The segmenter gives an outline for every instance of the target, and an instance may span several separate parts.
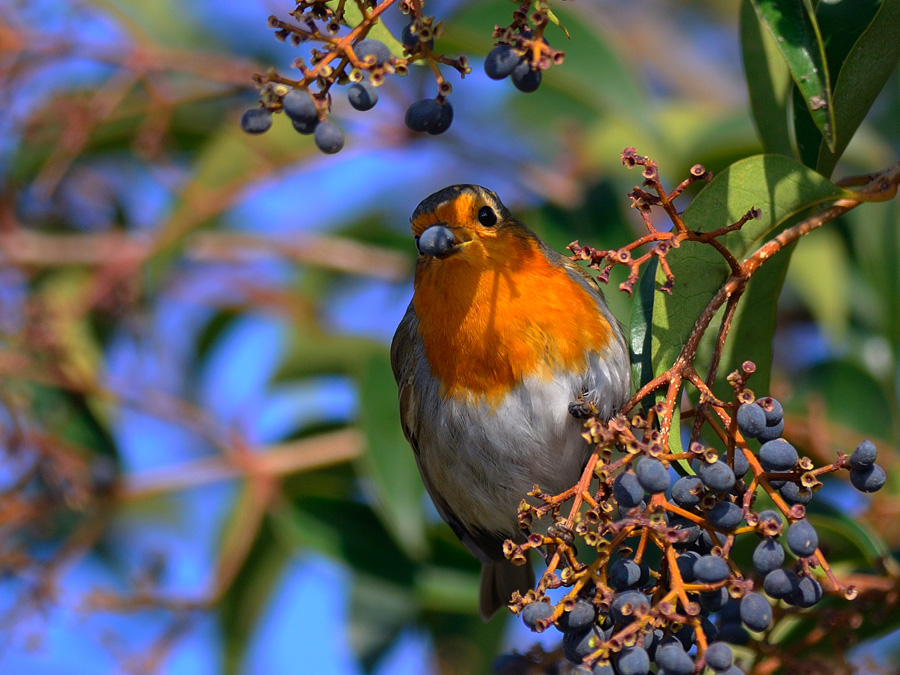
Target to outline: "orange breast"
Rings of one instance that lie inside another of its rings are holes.
[[[587,368],[587,352],[602,351],[612,336],[610,325],[597,308],[596,300],[561,267],[553,264],[542,254],[533,240],[510,228],[503,235],[487,241],[473,240],[459,252],[443,260],[425,259],[417,267],[413,303],[432,372],[440,380],[443,396],[462,397],[473,395],[491,406],[499,403],[509,390],[531,375],[546,378],[561,369],[575,372]]]

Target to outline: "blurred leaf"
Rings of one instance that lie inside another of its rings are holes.
[[[822,16],[821,24],[829,37],[828,54],[834,85],[834,100],[836,144],[832,147],[822,142],[818,155],[817,170],[824,175],[829,176],[858,128],[896,67],[900,58],[900,40],[897,35],[900,24],[900,0],[883,0],[879,3],[874,0],[844,0],[834,3],[821,3],[817,13]],[[834,70],[839,62],[841,66],[836,78]],[[848,45],[852,37],[856,43]],[[871,18],[876,8],[878,13]]]
[[[739,261],[751,255],[769,235],[795,213],[812,205],[837,199],[847,193],[809,169],[788,158],[778,155],[761,155],[738,162],[717,176],[684,211],[683,218],[689,230],[709,231],[726,226],[737,221],[752,208],[760,208],[761,218],[747,222],[739,231],[730,233],[719,239]],[[687,242],[668,254],[670,266],[675,276],[675,287],[671,296],[658,290],[654,300],[652,320],[652,359],[654,376],[665,372],[674,363],[695,323],[713,296],[730,275],[730,268],[718,252],[709,245]],[[757,310],[766,313],[775,313],[775,304],[771,299]],[[660,269],[657,273],[657,285],[666,281]],[[770,363],[757,363],[758,368],[766,372]],[[759,335],[757,339],[764,342],[771,336]]]
[[[424,489],[412,451],[403,434],[398,407],[396,387],[387,350],[382,350],[372,355],[360,376],[360,423],[367,440],[367,447],[359,462],[363,474],[369,481],[365,484],[373,486],[375,506],[386,528],[412,559],[421,559],[426,553],[423,513],[423,501]]]
[[[740,17],[741,46],[744,71],[749,93],[751,111],[757,131],[766,152],[794,156],[788,121],[788,106],[791,87],[791,73],[771,32],[765,30],[750,0],[743,0],[741,4]]]
[[[794,0],[751,0],[758,17],[772,36],[790,71],[791,75],[820,134],[830,149],[835,147],[835,125],[833,101],[823,41],[812,5],[808,0],[801,2]]]
[[[889,399],[879,383],[863,368],[849,361],[833,360],[815,365],[795,379],[795,395],[800,400],[810,397],[819,397],[824,401],[828,420],[858,431],[861,436],[870,435],[882,438],[894,438],[893,417]]]
[[[364,672],[372,673],[379,661],[396,641],[403,629],[415,619],[418,607],[416,600],[410,588],[386,581],[382,578],[365,575],[357,575],[354,580],[351,592],[348,625],[349,639],[355,653],[359,659]]]
[[[132,2],[128,0],[107,0],[103,5],[106,9],[117,15],[132,38],[136,38],[138,42],[191,48],[195,48],[209,41],[190,18],[188,14],[181,9],[178,0],[141,0],[141,2]]]
[[[286,545],[309,548],[351,566],[357,571],[382,578],[401,585],[412,586],[414,575],[414,565],[398,546],[369,506],[357,502],[328,498],[299,496],[289,504],[283,504],[271,510],[273,525]]]
[[[835,228],[821,228],[800,240],[792,255],[787,277],[792,286],[800,295],[816,320],[829,334],[835,344],[840,344],[845,337],[850,311],[849,287],[847,282],[850,267],[845,243]]]
[[[214,132],[194,163],[190,182],[184,188],[169,217],[155,233],[154,254],[145,264],[146,280],[151,289],[159,284],[174,261],[182,251],[186,235],[212,221],[226,211],[243,190],[257,182],[317,151],[311,138],[298,135],[286,118],[276,119],[271,129],[264,135],[249,135],[240,130],[238,117],[227,121]]]
[[[477,572],[450,567],[446,565],[424,565],[419,568],[416,578],[416,589],[420,604],[427,611],[452,612],[470,614],[474,615],[478,607],[479,576]]]
[[[225,672],[229,675],[245,672],[244,660],[247,648],[273,592],[276,588],[289,557],[290,551],[282,547],[265,520],[233,581],[219,602],[217,614],[223,637]]]
[[[273,378],[273,382],[281,382],[324,374],[340,374],[357,375],[375,352],[384,349],[382,345],[370,339],[358,337],[324,333],[312,327],[299,325],[290,334],[285,356]]]
[[[864,293],[854,293],[854,312],[872,329],[880,331],[881,335],[893,349],[895,357],[900,350],[900,311],[884,311],[884,308],[900,307],[900,267],[897,263],[900,258],[900,208],[896,199],[887,204],[864,204],[844,216],[850,224],[848,230],[856,263],[853,270],[868,282]],[[871,298],[870,307],[865,307],[861,301]]]

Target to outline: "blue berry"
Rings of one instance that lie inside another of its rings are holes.
[[[413,51],[419,46],[420,42],[418,33],[414,31],[415,23],[410,23],[405,25],[401,33],[401,41],[404,46],[411,51]],[[428,45],[429,49],[432,49],[434,45],[434,39],[432,38],[428,40]]]
[[[583,598],[578,598],[572,610],[563,613],[557,621],[557,626],[561,632],[568,632],[581,630],[590,626],[594,623],[597,615],[597,610],[593,603]]]
[[[850,467],[853,469],[863,469],[873,464],[877,458],[877,448],[870,440],[863,440],[855,449],[851,454],[849,460]]]
[[[562,648],[565,658],[574,663],[579,664],[603,642],[604,637],[596,627],[590,627],[580,631],[576,631],[565,633],[562,642]]]
[[[405,114],[405,123],[407,127],[416,132],[426,132],[438,125],[442,118],[443,112],[440,102],[436,99],[423,99],[414,102],[410,105]]]
[[[692,583],[695,579],[695,575],[694,568],[696,561],[700,559],[700,554],[693,551],[689,551],[679,555],[676,559],[676,565],[684,583]]]
[[[797,585],[787,599],[788,603],[804,608],[808,608],[813,606],[819,602],[823,595],[823,589],[817,580],[808,576],[803,576],[799,581]]]
[[[711,532],[703,528],[700,535],[700,540],[699,544],[702,546],[702,550],[706,552],[711,552],[714,547],[721,546],[725,543],[725,536],[719,533]]]
[[[650,661],[648,653],[643,647],[637,646],[626,647],[614,655],[614,659],[615,669],[619,675],[648,675],[650,668]]]
[[[763,589],[769,596],[775,599],[784,599],[790,597],[799,583],[799,579],[793,571],[782,569],[776,569],[766,575],[763,582]]]
[[[360,111],[367,111],[373,108],[378,102],[378,91],[372,84],[366,81],[361,81],[351,84],[348,90],[348,101],[353,108]]]
[[[540,70],[533,70],[527,60],[522,60],[513,70],[511,74],[511,78],[516,88],[525,93],[530,93],[536,91],[541,83],[542,75]]]
[[[694,572],[697,580],[703,583],[715,583],[723,581],[729,577],[731,573],[728,563],[724,559],[717,556],[707,555],[700,558],[694,565]]]
[[[779,512],[769,509],[757,513],[757,517],[761,525],[762,524],[771,524],[775,526],[780,526],[782,523],[782,518]]]
[[[732,644],[739,645],[746,645],[749,641],[749,634],[744,627],[737,623],[726,623],[721,625],[719,629],[718,640]]]
[[[721,672],[716,675],[744,675],[744,671],[743,671],[735,665],[733,665],[726,670]]]
[[[733,665],[733,652],[729,645],[722,642],[714,642],[709,645],[705,654],[706,664],[716,672],[725,671]]]
[[[665,644],[660,645],[656,652],[655,660],[658,666],[665,670],[666,675],[691,675],[694,671],[694,664],[693,660],[686,652],[678,642],[669,642]]]
[[[733,470],[723,461],[718,461],[711,463],[701,462],[699,467],[697,473],[704,485],[713,492],[722,493],[729,491],[734,485],[736,480]]]
[[[699,504],[702,491],[702,481],[696,476],[685,476],[677,480],[673,483],[671,492],[672,500],[679,506],[685,509],[689,509]]]
[[[796,521],[789,526],[787,533],[787,541],[788,547],[793,553],[799,557],[804,557],[812,555],[818,547],[818,537],[814,527],[805,518]]]
[[[642,488],[648,493],[655,494],[664,492],[669,487],[669,474],[668,470],[662,462],[657,459],[649,457],[645,457],[638,461],[635,469],[635,473]]]
[[[613,484],[613,495],[621,508],[630,509],[640,504],[643,499],[644,491],[638,480],[637,476],[631,472],[626,472],[619,475],[615,480]]]
[[[272,115],[270,111],[260,108],[253,108],[245,111],[241,117],[240,125],[243,131],[250,134],[261,134],[267,131],[272,125]]]
[[[799,484],[791,482],[785,482],[779,489],[779,492],[785,501],[790,505],[797,504],[801,504],[806,505],[812,500],[812,492],[806,488],[802,488]]]
[[[755,438],[766,428],[766,415],[761,407],[752,403],[746,403],[739,406],[736,415],[737,425],[742,434],[748,437]]]
[[[527,627],[533,631],[538,630],[538,621],[545,620],[549,618],[554,612],[553,606],[545,602],[532,602],[524,607],[521,614],[523,622]]]
[[[703,611],[710,613],[718,611],[724,607],[728,601],[730,597],[726,588],[723,587],[712,591],[707,591],[699,593],[699,603]]]
[[[500,80],[508,77],[522,60],[522,57],[509,45],[499,45],[490,51],[485,60],[484,65],[485,72],[491,79]]]
[[[453,120],[453,108],[449,101],[445,100],[440,103],[441,113],[439,119],[427,131],[428,134],[433,135],[438,135],[446,131],[450,126]]]
[[[767,539],[760,542],[756,547],[752,555],[752,563],[755,570],[760,576],[764,577],[773,571],[780,568],[784,564],[785,555],[783,547],[777,542],[771,539]]]
[[[698,539],[700,535],[700,529],[698,525],[692,521],[680,515],[673,515],[669,521],[669,527],[676,530],[680,530],[686,533],[686,537],[683,540],[676,542],[675,546],[684,547],[694,544]]]
[[[283,109],[285,113],[292,121],[309,124],[318,120],[318,109],[312,97],[305,91],[297,89],[292,89],[283,97],[282,102]]]
[[[358,42],[353,48],[356,55],[361,60],[366,61],[367,57],[373,57],[375,66],[380,66],[391,59],[392,55],[389,48],[383,43],[374,39],[367,38]]]
[[[616,675],[615,671],[611,663],[608,662],[604,663],[596,663],[591,671],[591,675]]]
[[[315,143],[319,150],[326,154],[333,154],[338,152],[344,147],[344,134],[337,126],[332,123],[327,121],[323,121],[316,126],[314,134]]]
[[[424,255],[439,257],[445,255],[453,249],[455,245],[455,236],[450,229],[442,225],[434,225],[429,227],[418,237],[417,242],[418,250]]]
[[[772,609],[767,599],[760,594],[755,592],[750,592],[742,598],[740,606],[740,613],[742,622],[751,630],[758,632],[765,630],[771,625],[772,619]]]
[[[617,594],[614,598],[610,606],[610,615],[616,623],[628,623],[632,621],[636,614],[643,614],[650,610],[650,602],[645,594],[639,591],[633,590],[629,590]]]
[[[783,409],[782,405],[778,400],[771,397],[765,397],[756,401],[756,404],[760,406],[763,410],[766,418],[766,426],[771,427],[777,425],[783,422]]]
[[[742,477],[746,474],[750,467],[749,461],[743,451],[738,448],[734,449],[733,470],[736,477]],[[727,458],[724,454],[722,459]]]
[[[644,576],[642,566],[629,559],[622,558],[615,561],[609,568],[608,577],[609,584],[614,590],[621,591],[631,589],[640,585],[641,581]]]
[[[790,471],[796,464],[799,459],[798,453],[793,445],[783,439],[779,438],[767,442],[762,445],[759,451],[760,463],[765,470],[776,473]]]
[[[706,512],[706,519],[708,523],[717,529],[728,531],[736,528],[743,520],[743,514],[742,510],[737,504],[726,501],[721,501],[716,503],[713,507]]]
[[[302,122],[295,120],[291,121],[293,128],[299,133],[303,135],[310,135],[314,133],[319,122],[317,118],[309,122]]]
[[[778,425],[772,426],[767,426],[760,434],[757,438],[762,444],[779,438],[782,436],[784,429],[784,423],[782,420]]]
[[[877,464],[872,464],[861,469],[852,468],[850,471],[850,480],[852,485],[859,491],[869,493],[875,492],[881,489],[884,485],[886,481],[886,474],[883,468]]]

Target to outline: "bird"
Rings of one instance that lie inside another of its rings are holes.
[[[583,435],[585,410],[591,409],[606,421],[626,403],[631,387],[628,347],[621,326],[609,310],[599,285],[583,268],[546,245],[535,233],[514,217],[493,191],[474,184],[450,185],[425,198],[409,219],[418,250],[412,299],[391,342],[391,364],[398,387],[401,422],[406,439],[412,447],[421,477],[438,513],[481,564],[478,612],[485,621],[509,603],[514,590],[524,595],[535,583],[530,563],[516,567],[502,554],[505,539],[524,540],[517,519],[517,507],[535,485],[553,495],[575,486],[592,451]]]

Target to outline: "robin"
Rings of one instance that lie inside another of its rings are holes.
[[[513,217],[494,192],[476,185],[453,185],[422,200],[410,218],[419,254],[415,272],[413,297],[392,341],[391,360],[398,387],[403,431],[413,449],[422,479],[440,515],[482,565],[480,581],[480,614],[485,621],[509,601],[514,590],[523,594],[535,584],[530,565],[514,566],[501,553],[504,539],[522,540],[516,517],[518,505],[536,483],[546,492],[559,493],[576,484],[592,450],[583,437],[583,413],[591,404],[601,417],[608,419],[626,402],[631,388],[627,341],[594,279],[568,258],[550,249],[537,235]]]

